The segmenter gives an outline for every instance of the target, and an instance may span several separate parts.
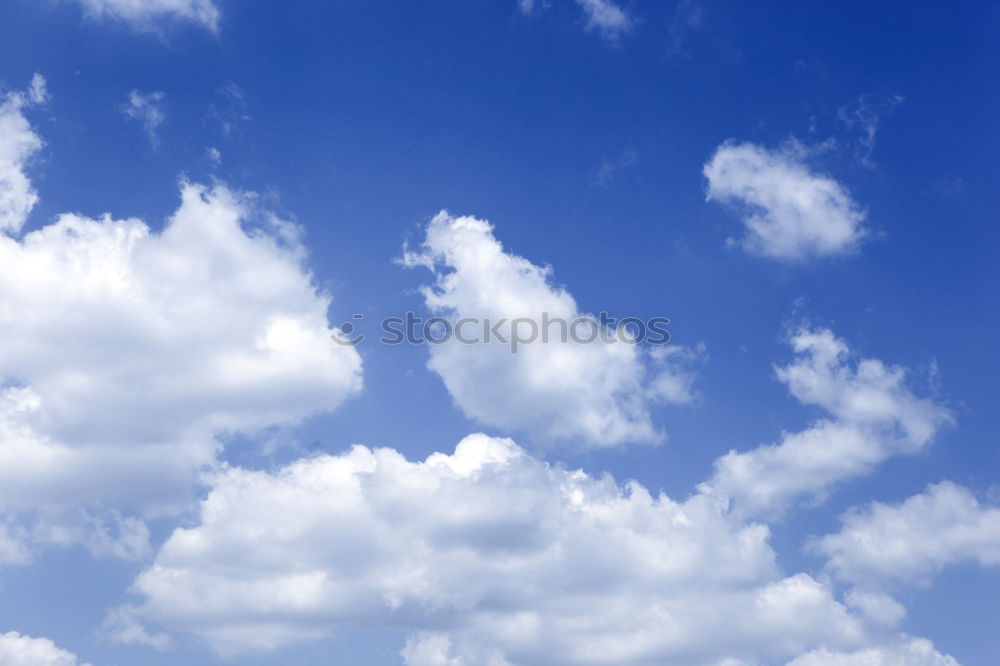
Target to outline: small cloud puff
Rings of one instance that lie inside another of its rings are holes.
[[[803,261],[807,259],[852,252],[869,233],[864,224],[866,213],[852,198],[845,187],[829,176],[813,171],[806,163],[807,152],[800,144],[792,142],[773,150],[751,143],[726,142],[719,146],[710,160],[704,165],[703,174],[708,181],[706,199],[737,205],[743,212],[742,219],[746,232],[742,239],[731,241],[750,253],[782,261]]]

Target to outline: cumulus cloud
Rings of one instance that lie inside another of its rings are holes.
[[[44,638],[34,638],[11,631],[0,635],[0,664],[7,666],[90,666],[86,664],[80,664],[74,654],[58,647],[51,640]]]
[[[26,90],[11,92],[0,100],[0,233],[16,233],[20,231],[28,215],[38,201],[38,196],[25,171],[29,162],[41,149],[43,142],[31,126],[24,114],[25,109],[44,103],[48,97],[45,80],[41,75],[36,73]]]
[[[136,90],[132,90],[129,95],[128,100],[122,107],[122,112],[128,117],[140,122],[154,148],[159,148],[159,138],[157,132],[159,126],[165,119],[165,114],[162,108],[164,93],[159,91],[152,92],[145,94],[140,93]]]
[[[911,497],[897,506],[875,502],[864,508],[856,508],[842,517],[843,527],[840,532],[814,540],[810,546],[813,551],[827,556],[829,560],[827,568],[840,578],[872,585],[896,582],[926,582],[931,575],[947,565],[972,561],[983,566],[1000,566],[1000,507],[982,505],[968,489],[950,482],[928,486],[925,492]]]
[[[778,570],[765,526],[734,521],[722,503],[701,494],[680,503],[633,482],[621,487],[613,480],[542,463],[508,440],[477,434],[462,440],[451,455],[436,453],[421,461],[409,461],[396,450],[358,447],[341,455],[304,459],[272,472],[230,468],[215,477],[196,526],[177,529],[132,587],[142,600],[135,610],[145,622],[196,634],[221,653],[273,648],[288,642],[320,637],[341,626],[392,626],[412,633],[402,653],[410,666],[508,664],[716,664],[725,659],[777,661],[823,646],[852,651],[868,644],[865,623],[832,597],[830,589],[805,574],[784,575]]]
[[[20,239],[0,237],[0,374],[0,512],[48,512],[58,525],[68,515],[90,516],[109,528],[107,540],[86,544],[113,554],[140,547],[135,526],[106,513],[78,514],[82,507],[114,507],[146,514],[176,510],[187,502],[198,470],[214,463],[220,434],[256,434],[261,428],[294,424],[310,414],[334,408],[361,389],[361,361],[355,350],[332,343],[327,318],[330,297],[318,291],[303,264],[303,250],[284,223],[256,213],[251,196],[185,182],[181,188],[181,206],[159,233],[138,219],[88,218],[70,213]]]
[[[931,642],[925,639],[903,637],[894,643],[886,646],[872,647],[848,653],[834,652],[824,648],[813,651],[790,662],[787,666],[959,666],[958,662],[952,657],[937,652]]]
[[[551,270],[504,251],[489,222],[471,217],[455,217],[441,211],[430,223],[420,249],[404,252],[403,265],[425,267],[435,272],[436,282],[421,289],[427,306],[435,313],[456,322],[463,318],[506,323],[498,329],[507,341],[517,336],[512,320],[523,319],[522,333],[538,332],[538,340],[511,353],[511,346],[493,337],[489,343],[464,344],[455,337],[444,343],[430,345],[429,367],[442,378],[456,404],[470,417],[489,425],[528,433],[541,444],[567,439],[590,447],[609,446],[630,442],[658,442],[664,433],[653,425],[650,406],[665,402],[683,403],[692,401],[691,375],[682,369],[692,352],[681,348],[647,347],[618,339],[611,342],[584,342],[565,337],[557,319],[569,324],[582,317],[578,340],[585,340],[602,327],[596,317],[582,313],[567,290],[550,284]],[[471,324],[463,335],[471,340]],[[607,340],[616,332],[606,329]]]
[[[707,199],[735,205],[743,209],[744,237],[735,242],[751,253],[778,260],[799,261],[812,257],[840,254],[852,251],[867,234],[864,224],[866,213],[852,198],[847,189],[831,177],[811,170],[805,161],[806,151],[794,141],[772,151],[752,143],[726,142],[719,146],[710,160],[704,165],[703,172],[708,184]]]
[[[575,0],[585,15],[587,29],[596,31],[606,38],[613,41],[619,39],[621,35],[631,29],[633,21],[627,12],[611,0]]]
[[[906,370],[897,366],[889,366],[877,359],[860,359],[855,365],[848,345],[827,329],[800,329],[789,340],[797,356],[793,363],[775,368],[777,376],[802,403],[822,407],[832,417],[818,420],[805,430],[784,435],[781,442],[741,453],[732,451],[716,461],[714,477],[704,485],[702,490],[728,496],[736,511],[744,514],[769,516],[781,513],[800,496],[822,497],[835,483],[870,472],[874,466],[893,455],[919,452],[930,442],[937,431],[952,419],[948,410],[930,400],[917,397],[906,385]]]
[[[199,24],[214,32],[218,29],[220,13],[213,0],[76,0],[81,3],[88,15],[94,18],[113,20],[123,22],[135,30],[146,31],[156,30],[164,20],[179,20]]]
[[[145,626],[196,634],[221,654],[273,649],[288,643],[324,637],[345,626],[390,627],[409,634],[400,652],[407,666],[510,666],[595,664],[741,666],[760,663],[954,666],[928,642],[895,633],[906,610],[888,595],[871,586],[852,587],[839,602],[829,584],[803,573],[782,572],[769,542],[770,530],[757,517],[776,516],[800,495],[824,493],[835,482],[866,471],[890,453],[919,451],[950,417],[944,408],[914,395],[905,385],[905,371],[873,359],[855,360],[847,345],[827,330],[800,329],[790,338],[797,357],[775,371],[799,401],[824,408],[831,415],[806,431],[820,440],[808,449],[793,435],[776,445],[720,458],[713,477],[682,502],[632,482],[624,484],[537,460],[508,439],[470,434],[450,454],[436,453],[421,461],[408,461],[398,450],[356,447],[349,452],[300,460],[272,472],[227,468],[213,477],[197,525],[176,530],[131,587],[140,601],[122,606],[137,636],[151,635]],[[524,261],[487,248],[469,253],[471,265]],[[465,270],[453,254],[446,279]],[[429,302],[451,288],[438,282],[428,294]],[[967,534],[969,521],[954,521],[957,533]],[[858,440],[827,432],[831,428],[854,434]],[[470,218],[477,235],[490,230]]]

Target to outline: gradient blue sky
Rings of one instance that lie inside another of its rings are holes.
[[[514,0],[487,2],[278,2],[218,0],[219,30],[167,17],[151,31],[87,16],[77,1],[6,0],[0,7],[0,81],[6,90],[23,89],[36,71],[45,77],[51,100],[25,113],[45,145],[27,170],[40,197],[23,230],[40,229],[62,212],[142,218],[156,230],[178,208],[178,177],[257,192],[267,207],[301,223],[313,278],[333,296],[332,326],[362,312],[361,330],[372,333],[380,317],[427,309],[416,289],[429,275],[393,263],[439,209],[490,220],[506,250],[553,269],[553,282],[567,287],[583,311],[671,319],[672,343],[706,350],[696,362],[695,404],[654,407],[653,420],[669,432],[664,444],[583,450],[565,443],[547,449],[527,435],[465,419],[438,376],[427,370],[427,348],[362,343],[365,390],[342,407],[279,433],[300,448],[263,449],[255,437],[233,438],[222,457],[235,464],[270,470],[307,452],[340,452],[354,443],[395,448],[412,460],[450,449],[470,431],[510,436],[539,457],[685,498],[711,473],[713,461],[731,449],[748,450],[808,425],[821,411],[796,401],[775,377],[774,364],[790,361],[789,326],[829,327],[860,354],[907,368],[910,388],[950,409],[955,418],[920,455],[891,458],[872,474],[842,483],[828,498],[771,524],[781,568],[819,576],[825,560],[802,549],[806,536],[836,532],[845,509],[874,500],[895,504],[944,479],[966,486],[985,503],[998,492],[1000,289],[1000,175],[999,4],[907,2],[622,2],[632,26],[615,37],[590,28],[575,2],[554,0],[525,14]],[[808,164],[839,182],[866,212],[870,235],[855,252],[796,263],[767,260],[726,244],[742,230],[738,211],[707,200],[703,166],[727,139],[774,149],[793,138],[813,151]],[[128,587],[149,562],[94,559],[81,547],[43,549],[28,565],[0,569],[0,630],[47,637],[91,664],[219,664],[200,641],[182,636],[172,653],[95,639],[105,612],[127,598]],[[989,665],[1000,651],[997,628],[1000,570],[967,563],[947,567],[929,583],[897,594],[909,613],[900,627],[967,665]],[[376,628],[338,630],[327,638],[236,659],[245,664],[396,664],[406,631]],[[163,93],[156,144],[122,109],[131,91]],[[864,99],[885,104],[870,146],[862,127],[844,122]],[[186,519],[150,519],[154,549]]]

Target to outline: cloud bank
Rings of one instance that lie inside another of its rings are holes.
[[[871,590],[853,589],[839,602],[831,585],[803,573],[783,574],[769,543],[770,529],[757,518],[777,515],[799,496],[826,493],[832,483],[866,472],[894,447],[921,448],[948,415],[944,409],[913,395],[903,384],[904,371],[869,358],[850,365],[848,347],[829,331],[803,329],[790,340],[799,356],[776,372],[800,401],[825,407],[835,419],[812,427],[826,436],[827,422],[860,434],[861,441],[833,436],[815,450],[824,454],[814,461],[792,435],[776,446],[720,457],[713,477],[682,502],[632,482],[620,485],[609,476],[596,477],[534,458],[510,440],[476,433],[462,440],[451,454],[437,453],[415,462],[394,449],[357,446],[347,453],[302,459],[273,472],[230,468],[213,477],[196,526],[177,529],[132,586],[140,602],[123,606],[134,635],[148,636],[145,624],[198,635],[220,654],[273,649],[288,643],[324,637],[343,626],[393,627],[410,635],[401,652],[408,666],[647,664],[719,665],[769,663],[952,664],[928,643],[895,633],[906,612],[891,598]],[[840,461],[855,454],[854,446],[867,451],[860,466]],[[487,253],[477,252],[477,265],[488,266]]]
[[[373,625],[395,627],[411,634],[402,651],[407,666],[454,665],[713,664],[777,663],[803,656],[799,664],[818,664],[815,650],[836,650],[844,654],[895,644],[896,636],[835,600],[831,588],[803,573],[786,576],[779,571],[766,525],[738,521],[717,498],[699,493],[681,503],[633,482],[621,486],[608,476],[598,478],[537,460],[509,440],[478,434],[463,439],[451,454],[436,453],[421,461],[410,461],[394,449],[356,447],[347,453],[300,460],[273,472],[229,468],[215,477],[196,526],[177,529],[132,586],[142,603],[126,608],[138,620],[198,635],[222,655],[270,649],[292,642],[322,637],[343,626]]]
[[[346,454],[303,459],[273,473],[231,469],[218,476],[202,507],[198,526],[176,530],[133,586],[144,600],[141,611],[146,620],[197,634],[222,653],[271,648],[287,642],[321,636],[343,623],[375,623],[416,630],[405,651],[410,664],[435,663],[426,656],[449,646],[462,664],[520,664],[649,663],[650,659],[690,664],[737,654],[793,655],[817,643],[856,647],[864,639],[864,628],[820,583],[803,574],[783,578],[777,570],[764,525],[732,523],[718,504],[701,495],[681,503],[632,483],[620,487],[609,477],[597,478],[535,460],[509,440],[471,434],[450,455],[435,454],[420,462],[407,461],[397,450],[356,447]]]

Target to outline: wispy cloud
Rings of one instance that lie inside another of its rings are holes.
[[[584,15],[584,24],[587,30],[596,32],[612,43],[617,43],[621,36],[632,28],[634,21],[627,11],[612,0],[574,0]],[[525,15],[536,14],[551,7],[551,0],[518,0],[517,4],[521,13]]]
[[[676,7],[670,23],[669,30],[671,41],[671,51],[676,54],[687,56],[686,43],[689,33],[701,27],[703,20],[703,11],[702,6],[698,0],[682,0]]]
[[[231,81],[216,90],[216,97],[218,101],[210,104],[208,111],[209,118],[218,123],[224,136],[229,136],[238,128],[239,124],[249,120],[250,116],[247,112],[247,105],[244,93],[238,85]]]
[[[612,183],[617,177],[621,171],[637,164],[639,158],[635,150],[626,150],[617,158],[603,161],[597,169],[593,179],[594,184],[600,187],[606,187]]]
[[[550,0],[518,0],[518,6],[521,12],[525,14],[530,14],[541,9],[545,9],[548,8],[550,4]]]
[[[585,16],[587,29],[596,31],[610,41],[617,41],[621,35],[630,30],[633,24],[633,19],[626,11],[611,0],[577,0],[577,3],[583,11]]]
[[[861,164],[869,168],[875,167],[872,157],[879,128],[883,117],[904,102],[904,97],[899,95],[886,96],[871,94],[865,94],[860,96],[856,103],[842,107],[837,114],[840,119],[849,129],[859,133],[855,153],[858,160]]]
[[[122,108],[123,113],[130,118],[137,120],[141,123],[154,149],[158,149],[159,145],[158,128],[165,119],[165,114],[162,108],[162,104],[165,96],[163,92],[157,91],[144,94],[140,93],[136,90],[132,90],[127,101]]]
[[[218,29],[220,14],[213,0],[79,0],[89,17],[122,22],[135,30],[147,32],[156,32],[165,20],[180,20],[201,25],[214,32]]]

